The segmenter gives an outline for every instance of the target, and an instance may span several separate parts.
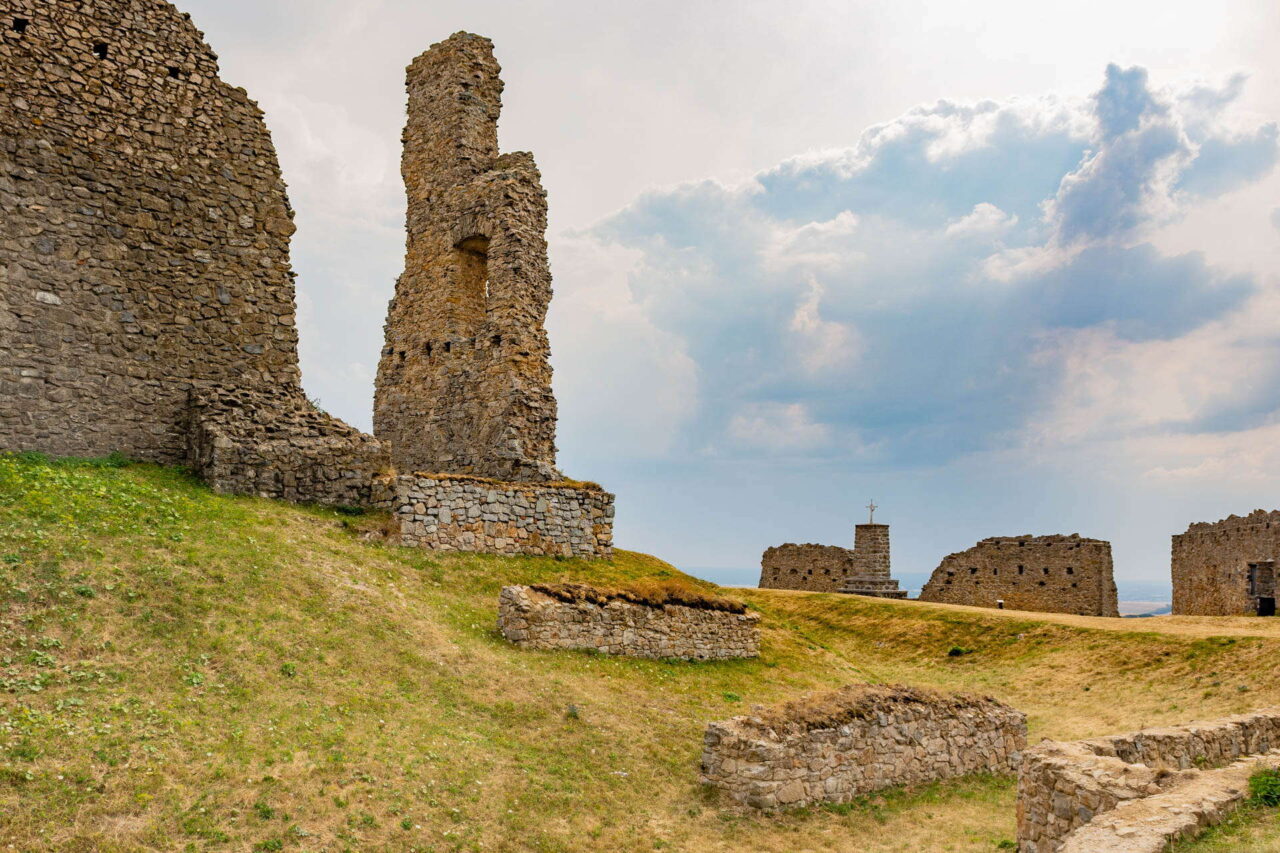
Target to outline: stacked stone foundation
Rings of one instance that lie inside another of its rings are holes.
[[[401,544],[437,550],[593,558],[609,558],[613,552],[614,495],[596,487],[568,484],[507,483],[460,476],[416,474],[379,478],[374,484],[374,505],[393,514]]]
[[[1105,850],[1162,851],[1170,840],[1215,822],[1242,800],[1243,786],[1255,765],[1277,762],[1273,750],[1280,746],[1280,708],[1173,728],[1163,728],[1070,743],[1046,741],[1028,750],[1018,776],[1018,850],[1022,853],[1049,853]]]
[[[1016,769],[1026,742],[1026,715],[989,698],[959,694],[939,694],[902,687],[850,688],[811,701],[823,711],[810,717],[784,709],[779,713],[710,723],[705,733],[701,781],[722,790],[742,805],[766,811],[824,802],[840,803],[879,789],[982,773],[1011,773]],[[830,722],[821,717],[830,708]]]
[[[715,660],[756,657],[759,653],[759,613],[732,612],[669,604],[657,606],[616,599],[601,604],[588,601],[562,601],[525,586],[508,586],[500,594],[498,627],[505,638],[521,647],[546,650],[561,649],[592,650],[608,654],[657,659]]]

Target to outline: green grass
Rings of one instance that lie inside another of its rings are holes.
[[[885,793],[847,805],[768,816],[741,813],[696,783],[704,723],[852,681],[901,682],[986,692],[1029,712],[1033,734],[1069,738],[1246,710],[1280,697],[1268,674],[1280,641],[1253,637],[1202,639],[1146,633],[1093,631],[1064,625],[838,596],[734,591],[765,617],[760,659],[699,664],[519,650],[502,641],[495,628],[497,591],[506,583],[582,581],[607,585],[665,581],[716,591],[652,557],[623,551],[604,562],[433,553],[365,540],[379,518],[219,495],[178,471],[116,460],[55,462],[23,454],[0,461],[0,850],[583,850],[996,850],[1013,838],[1014,794],[1010,778],[972,779]]]

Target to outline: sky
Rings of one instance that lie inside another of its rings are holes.
[[[871,498],[892,530],[894,570],[915,588],[943,557],[988,536],[1075,532],[1112,541],[1121,596],[1152,597],[1169,583],[1169,537],[1193,522],[1280,506],[1280,8],[1273,0],[1014,2],[518,2],[383,0],[180,0],[220,56],[225,80],[245,87],[266,112],[298,216],[294,244],[304,385],[331,412],[367,430],[385,308],[403,263],[404,194],[399,169],[404,67],[420,52],[460,28],[492,37],[505,77],[501,148],[534,151],[550,198],[550,253],[556,293],[548,320],[560,413],[560,466],[571,476],[600,482],[618,494],[616,542],[720,579],[752,584],[763,548],[788,541],[849,545]]]

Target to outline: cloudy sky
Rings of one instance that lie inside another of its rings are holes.
[[[914,585],[946,555],[988,535],[1073,532],[1112,540],[1121,588],[1141,597],[1168,578],[1169,536],[1193,522],[1280,505],[1280,5],[1272,1],[882,2],[422,2],[418,0],[181,0],[220,55],[226,80],[246,87],[267,112],[299,219],[295,240],[305,385],[331,412],[367,429],[385,305],[402,265],[404,199],[398,170],[404,67],[422,49],[461,28],[493,37],[506,82],[502,148],[534,151],[550,196],[554,301],[549,322],[561,411],[561,466],[572,476],[600,481],[618,493],[618,543],[692,567],[754,568],[764,547],[788,540],[848,544],[872,496],[893,528],[894,568]]]

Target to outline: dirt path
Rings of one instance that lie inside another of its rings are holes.
[[[1162,616],[1139,618],[1115,618],[999,609],[962,605],[881,599],[882,603],[889,606],[912,608],[929,608],[962,612],[996,619],[1000,618],[1048,622],[1084,628],[1125,632],[1146,632],[1199,637],[1226,636],[1251,636],[1280,638],[1280,618],[1250,617]],[[743,589],[752,597],[827,595],[833,594],[783,590]]]

